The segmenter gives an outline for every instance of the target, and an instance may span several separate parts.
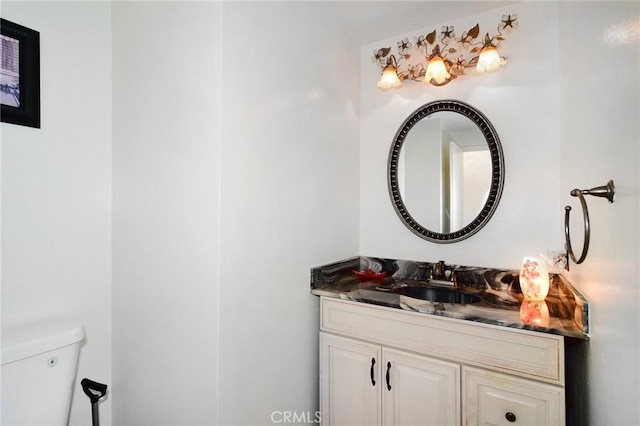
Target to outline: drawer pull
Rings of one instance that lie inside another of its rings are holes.
[[[390,372],[391,364],[389,361],[387,364],[386,380],[387,386],[388,391],[391,391],[390,378]]]
[[[505,418],[510,422],[514,422],[516,421],[516,417],[514,413],[510,412],[508,412],[505,414]]]
[[[375,386],[374,371],[375,361],[376,363],[375,358],[372,358],[371,363],[370,375],[372,386]]]

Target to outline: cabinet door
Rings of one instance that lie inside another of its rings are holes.
[[[466,418],[465,425],[529,425],[533,426],[552,425],[565,425],[564,388],[555,386],[469,367],[463,367],[463,414]]]
[[[376,426],[381,424],[380,391],[382,383],[380,379],[380,346],[320,332],[320,401],[321,421],[323,425],[341,426]]]
[[[383,348],[382,379],[383,421],[384,425],[409,426],[432,425],[437,426],[452,426],[460,424],[460,366],[450,363],[387,348]]]

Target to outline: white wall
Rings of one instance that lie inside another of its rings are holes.
[[[579,201],[569,195],[570,189],[600,186],[613,179],[617,188],[615,202],[611,205],[604,199],[586,197],[591,221],[591,242],[587,258],[583,264],[571,266],[570,280],[590,299],[591,334],[589,364],[590,425],[623,425],[640,424],[640,365],[639,302],[640,226],[640,2],[561,2],[560,7],[561,88],[559,95],[563,112],[558,146],[563,163],[559,188],[562,203],[573,207],[572,238],[576,240],[574,249],[579,257],[582,247],[582,215]],[[597,57],[605,59],[613,66],[594,66]]]
[[[309,293],[309,268],[357,254],[358,226],[358,45],[344,37],[345,28],[326,5],[318,2],[225,2],[223,6],[221,201],[220,357],[219,424],[254,425],[271,424],[272,411],[314,412],[318,406],[318,299]]]
[[[110,251],[111,229],[110,197],[111,183],[111,25],[109,4],[94,2],[12,2],[2,1],[2,17],[40,32],[41,84],[41,130],[2,123],[2,321],[8,323],[55,317],[73,317],[84,324],[88,335],[79,359],[78,378],[88,377],[106,383],[111,382],[111,255]],[[74,425],[87,424],[91,418],[90,404],[77,380],[70,423]],[[105,400],[102,407],[102,419],[109,425],[109,401]],[[38,408],[38,401],[33,401],[34,410]]]
[[[269,424],[273,410],[314,412],[317,408],[317,298],[309,294],[309,267],[357,253],[358,209],[357,44],[350,49],[326,6],[318,3],[113,3],[114,198],[113,202],[114,318],[114,425],[231,424]]]
[[[457,31],[490,15],[517,12],[522,25],[503,44],[509,63],[500,73],[481,77],[469,76],[440,88],[425,88],[408,83],[398,92],[381,92],[374,86],[379,74],[368,58],[375,47],[394,46],[401,36],[362,47],[361,182],[361,253],[390,257],[517,268],[522,255],[563,247],[564,204],[571,204],[578,219],[581,215],[579,202],[568,194],[572,188],[591,188],[615,179],[618,194],[614,205],[590,196],[588,200],[592,229],[590,254],[583,265],[573,265],[569,278],[590,300],[591,335],[588,360],[589,379],[590,424],[640,424],[637,402],[640,398],[639,377],[638,293],[640,265],[639,205],[640,133],[639,4],[635,2],[564,2],[509,5],[488,13],[441,24],[454,24]],[[405,116],[430,99],[458,98],[480,108],[494,124],[504,146],[506,177],[504,196],[491,222],[471,239],[451,245],[430,244],[412,235],[395,216],[385,188],[385,163],[392,137]],[[577,220],[571,223],[578,252],[581,248],[582,224]],[[609,61],[610,67],[598,66],[601,60]]]
[[[219,193],[220,107],[220,4],[211,2],[113,2],[113,148],[113,425],[215,425],[217,412],[218,354]]]

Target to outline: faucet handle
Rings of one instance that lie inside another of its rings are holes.
[[[459,279],[457,271],[455,268],[451,268],[450,273],[451,271],[450,275],[449,280],[453,282],[454,287],[458,287],[459,285]]]

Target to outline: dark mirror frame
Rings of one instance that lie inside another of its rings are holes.
[[[496,131],[488,119],[477,109],[463,102],[456,100],[440,100],[425,104],[412,113],[402,124],[396,133],[388,156],[387,180],[389,192],[394,209],[405,226],[418,236],[426,240],[436,243],[451,243],[461,241],[473,235],[486,225],[494,213],[501,197],[503,189],[505,172],[504,167],[504,159],[501,144]],[[399,156],[408,133],[419,121],[434,113],[448,111],[458,113],[468,118],[478,126],[484,137],[489,148],[492,167],[490,190],[485,204],[475,219],[461,229],[450,233],[441,233],[430,230],[418,223],[407,210],[399,190],[398,170]]]
[[[20,106],[17,107],[1,104],[1,121],[40,129],[40,57],[39,32],[4,19],[0,19],[0,34],[19,40],[19,74],[20,96]]]

